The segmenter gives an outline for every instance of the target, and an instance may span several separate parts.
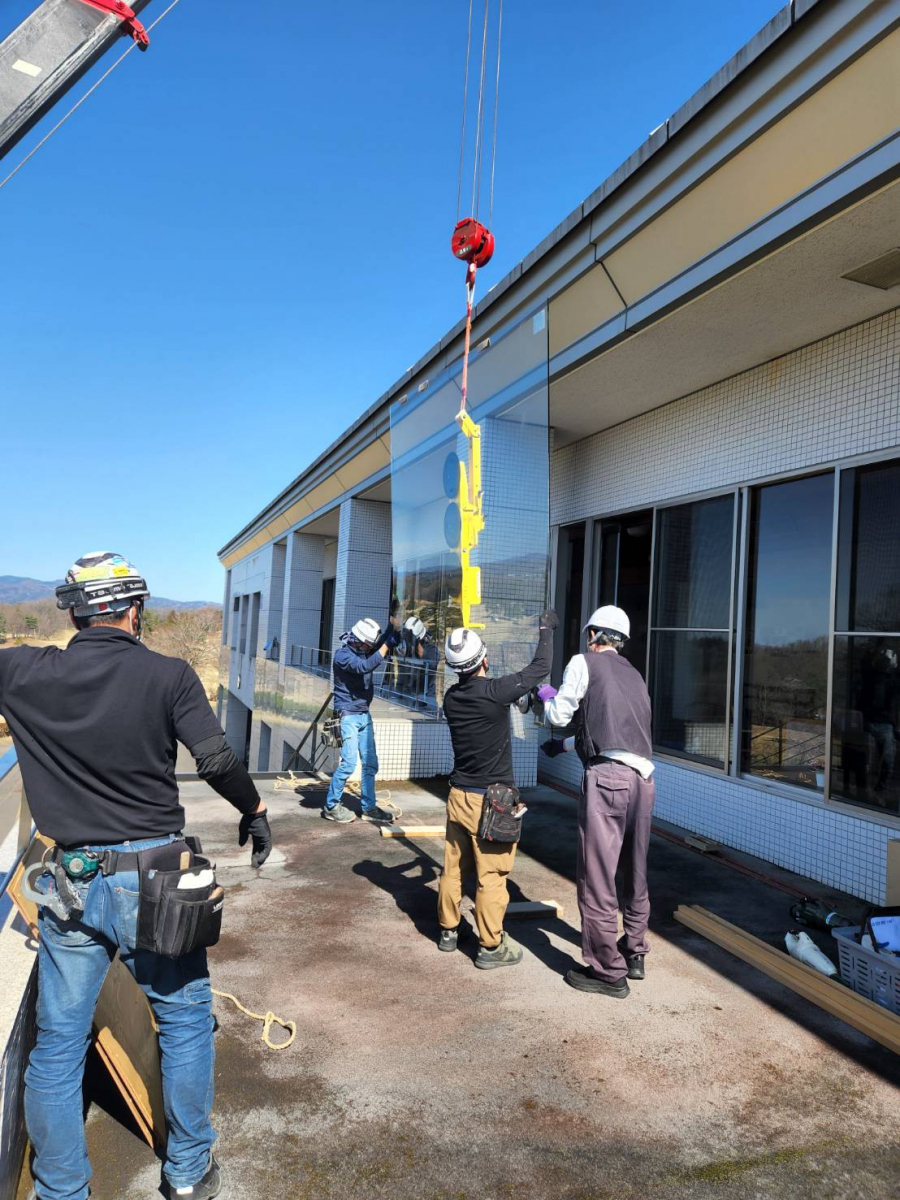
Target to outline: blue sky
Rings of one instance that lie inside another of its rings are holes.
[[[467,4],[442,0],[269,6],[235,0],[183,0],[155,31],[149,52],[132,55],[0,194],[6,282],[2,292],[0,408],[0,573],[55,578],[84,550],[115,549],[133,558],[158,594],[182,599],[221,598],[221,569],[214,554],[462,315],[463,273],[448,251],[456,210],[456,181]],[[599,0],[507,0],[505,6],[499,138],[494,216],[497,251],[483,277],[486,288],[510,269],[781,7],[779,0],[692,0],[630,4]],[[56,114],[0,163],[1,178],[60,114]],[[3,35],[33,4],[14,0],[0,14]],[[142,15],[147,24],[167,5],[155,0]]]

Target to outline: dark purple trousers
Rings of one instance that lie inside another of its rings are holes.
[[[579,846],[577,870],[577,891],[582,924],[582,946],[585,962],[604,980],[615,983],[626,976],[627,965],[618,944],[616,872],[621,865],[624,929],[623,948],[627,955],[645,954],[650,950],[646,938],[650,912],[647,876],[647,858],[656,785],[625,764],[601,762],[584,769],[579,816]]]

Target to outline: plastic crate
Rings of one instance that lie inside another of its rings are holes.
[[[831,930],[838,947],[840,976],[857,993],[884,1007],[895,1014],[900,1015],[900,959],[872,951],[860,945],[855,939],[860,934],[860,927],[836,927]]]

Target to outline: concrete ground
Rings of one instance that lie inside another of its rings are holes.
[[[564,969],[581,961],[574,884],[575,802],[549,788],[534,789],[511,888],[514,899],[554,899],[565,905],[565,917],[507,923],[527,952],[521,966],[487,973],[473,969],[474,943],[450,956],[436,950],[435,897],[443,840],[384,840],[369,822],[340,827],[319,818],[322,793],[298,797],[264,782],[277,849],[261,872],[251,870],[236,846],[233,810],[198,782],[183,785],[191,829],[214,855],[228,893],[224,937],[211,954],[213,983],[256,1011],[272,1010],[298,1022],[295,1046],[276,1054],[260,1042],[261,1025],[218,1000],[216,1121],[226,1200],[353,1200],[386,1196],[399,1200],[616,1200],[886,1198],[900,1195],[900,1059],[671,919],[677,903],[700,903],[775,944],[790,926],[788,894],[656,836],[651,849],[652,947],[645,979],[625,1002],[584,995],[563,985]],[[141,1200],[159,1196],[160,1163],[133,1132],[98,1068],[89,1077],[88,1131],[95,1198]],[[407,822],[442,822],[440,794],[402,784],[392,789]]]

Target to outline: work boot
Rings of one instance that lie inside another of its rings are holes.
[[[219,1194],[221,1187],[220,1167],[211,1154],[209,1168],[201,1179],[195,1184],[185,1187],[177,1187],[171,1184],[167,1185],[167,1193],[170,1200],[183,1197],[187,1200],[211,1200]]]
[[[492,969],[498,967],[517,965],[523,959],[523,948],[504,931],[499,945],[491,950],[481,946],[475,960],[475,967],[482,969]]]
[[[380,807],[377,804],[370,809],[361,811],[362,819],[380,823],[392,823],[395,819],[396,814]]]
[[[590,967],[572,968],[565,974],[565,982],[570,986],[580,991],[608,996],[614,998],[625,998],[629,996],[630,990],[624,978],[614,983],[599,978]]]
[[[323,807],[321,815],[325,819],[341,823],[349,823],[356,820],[356,814],[340,802],[330,809],[327,806]]]
[[[460,938],[464,940],[468,938],[470,931],[468,924],[463,921],[457,928],[441,928],[438,944],[439,949],[446,952],[450,952],[456,950]]]
[[[627,978],[631,980],[643,980],[645,977],[644,955],[638,954],[629,954],[626,949],[624,939],[618,942],[618,949],[625,959],[627,966]]]

